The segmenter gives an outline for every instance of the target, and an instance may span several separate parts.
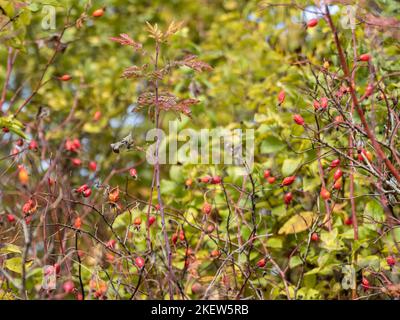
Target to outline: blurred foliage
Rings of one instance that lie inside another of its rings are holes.
[[[250,193],[251,183],[230,166],[179,164],[162,166],[161,192],[168,212],[167,227],[169,236],[184,230],[188,248],[196,249],[195,261],[190,268],[185,268],[186,246],[179,242],[173,249],[173,266],[184,294],[192,298],[201,298],[192,285],[199,282],[204,291],[214,279],[217,284],[207,293],[210,298],[235,298],[238,288],[247,283],[239,296],[269,299],[350,299],[354,289],[362,296],[372,293],[360,285],[361,278],[369,276],[379,298],[391,297],[387,290],[383,293],[376,273],[382,273],[393,283],[399,283],[398,266],[389,267],[385,259],[389,255],[399,256],[400,228],[388,228],[385,214],[377,196],[372,195],[372,183],[363,172],[355,176],[357,214],[359,218],[359,240],[354,240],[353,228],[343,222],[351,215],[347,186],[337,198],[333,210],[333,230],[329,232],[321,226],[324,216],[324,204],[318,197],[321,183],[318,171],[316,151],[309,139],[303,139],[304,128],[293,123],[293,113],[301,113],[306,122],[314,122],[313,98],[325,94],[318,91],[315,78],[303,60],[319,66],[328,61],[331,72],[341,73],[331,31],[325,20],[321,19],[317,28],[307,29],[304,22],[315,16],[292,6],[266,6],[267,2],[224,0],[190,0],[26,1],[0,1],[0,42],[0,84],[5,83],[10,49],[18,50],[2,109],[0,126],[9,128],[11,133],[1,133],[0,213],[2,226],[0,230],[0,267],[7,270],[15,280],[14,287],[21,285],[22,252],[24,245],[22,234],[16,236],[5,216],[10,213],[22,218],[22,205],[34,196],[40,204],[30,225],[39,226],[46,219],[72,226],[75,216],[85,216],[82,230],[95,233],[105,244],[111,238],[126,238],[133,254],[146,256],[146,220],[154,167],[145,162],[145,153],[139,149],[114,154],[109,146],[131,133],[137,146],[146,148],[145,134],[155,126],[145,109],[137,113],[137,98],[149,84],[144,80],[127,80],[120,76],[131,65],[141,65],[143,58],[129,47],[122,47],[109,39],[125,33],[144,45],[144,50],[152,54],[152,40],[146,34],[146,20],[164,29],[173,21],[184,21],[186,25],[161,48],[161,65],[193,53],[212,66],[213,71],[196,74],[186,66],[170,72],[168,83],[162,84],[179,97],[200,99],[200,104],[193,107],[191,118],[184,116],[178,124],[179,129],[238,128],[255,130],[255,161],[252,175],[255,183],[257,238],[251,249],[237,250],[253,233],[251,202],[239,192],[243,184]],[[103,246],[81,235],[81,250],[85,252],[80,272],[76,260],[59,254],[60,238],[49,234],[51,245],[44,244],[41,228],[35,228],[33,246],[29,248],[26,285],[29,298],[44,298],[41,288],[43,264],[62,263],[61,283],[71,278],[79,289],[78,272],[82,273],[86,292],[99,291],[99,284],[90,281],[118,281],[119,273],[125,267],[124,279],[134,287],[142,276],[132,264],[115,255],[113,259],[124,261],[112,263]],[[113,232],[101,225],[102,220],[96,213],[73,203],[60,209],[48,208],[44,199],[50,193],[56,201],[59,185],[67,198],[76,198],[72,190],[84,183],[93,184],[94,205],[99,208],[107,206],[101,185],[118,186],[124,191],[123,204],[129,209],[117,215],[110,209],[106,217],[112,222]],[[369,30],[361,26],[355,29],[360,52],[368,51],[374,58],[377,76],[400,70],[398,36],[388,30]],[[147,256],[148,278],[160,279],[165,270],[161,221],[158,211],[150,208],[157,220],[150,233],[155,253]],[[397,1],[374,1],[374,6],[360,5],[360,9],[384,16],[400,18]],[[83,164],[79,169],[69,165],[74,153],[63,152],[60,158],[54,158],[67,139],[78,138],[83,146],[77,155]],[[220,185],[205,185],[197,180],[204,175],[220,175],[238,209],[227,206],[225,189]],[[285,206],[280,181],[293,173],[298,177],[290,188],[295,198],[289,206]],[[348,138],[344,132],[332,130],[324,136],[327,142],[339,148],[347,146]],[[131,298],[132,287],[108,285],[108,299]],[[346,54],[352,56],[351,29],[340,28],[340,34]],[[142,285],[136,298],[169,298],[161,287],[150,296],[144,293],[150,288]],[[363,91],[369,81],[367,68],[357,73],[357,90]],[[63,243],[72,254],[75,249],[74,234],[63,229]],[[18,182],[18,165],[23,165],[29,170],[29,184],[24,186]],[[1,282],[0,299],[12,299],[20,294]],[[394,96],[398,95],[399,81],[383,80],[383,85]],[[49,65],[64,24],[72,24],[62,35],[62,49]],[[213,212],[206,222],[201,211],[204,200],[213,204]],[[335,22],[339,23],[343,7],[338,0],[331,8]],[[26,142],[17,157],[8,157],[21,136]],[[262,175],[267,167],[278,180],[270,186]],[[168,121],[176,118],[176,113],[164,113],[161,127],[167,129]],[[286,290],[276,266],[267,257],[271,257],[286,273]],[[383,104],[377,107],[377,124],[387,117]],[[37,188],[47,177],[56,180],[58,186]],[[55,29],[45,30],[50,22],[48,12],[56,11]],[[90,14],[103,5],[106,9],[103,17],[93,18]],[[286,91],[286,101],[279,107],[276,97],[281,90]],[[200,229],[210,224],[217,226],[212,237]],[[34,152],[26,147],[32,139],[39,142],[39,151]],[[313,11],[313,2],[298,1],[300,7]],[[63,170],[46,173],[55,160]],[[329,154],[321,161],[325,168],[336,156]],[[138,179],[133,179],[127,171],[133,166],[138,171]],[[89,161],[97,161],[97,172],[87,170]],[[16,116],[12,116],[33,92],[33,97]],[[268,260],[265,268],[256,268],[256,263],[264,257]],[[221,259],[210,258],[210,252],[219,248]],[[57,78],[65,74],[72,75],[72,80],[63,82]],[[133,225],[135,217],[141,217],[142,222],[139,230]],[[319,242],[309,240],[313,232],[319,233]],[[236,263],[223,264],[231,253]],[[39,110],[48,110],[50,115],[40,118]],[[83,17],[82,27],[76,28],[75,21]],[[188,189],[184,184],[189,178],[194,182]],[[48,256],[44,258],[44,246],[48,246]],[[232,243],[230,248],[225,242],[230,236]],[[291,2],[270,0],[272,4]],[[138,198],[133,207],[127,205]],[[331,119],[338,115],[332,110]],[[381,134],[378,124],[375,131]]]

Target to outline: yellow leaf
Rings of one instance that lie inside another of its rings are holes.
[[[13,296],[11,292],[6,292],[2,290],[0,290],[0,300],[14,300]]]
[[[341,212],[343,208],[347,205],[347,202],[342,202],[344,203],[336,203],[332,210],[334,212]]]
[[[313,222],[316,218],[316,214],[312,213],[314,212],[306,211],[308,212],[302,212],[290,218],[280,229],[278,233],[279,234],[289,234],[298,233],[306,230],[311,226]]]

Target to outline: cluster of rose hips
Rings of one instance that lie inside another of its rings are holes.
[[[32,199],[29,199],[27,202],[26,201],[22,207],[22,210],[26,224],[30,224],[30,223],[32,219],[32,215],[37,211],[38,205],[36,201]],[[6,217],[8,222],[10,223],[14,223],[16,220],[16,219],[15,215],[11,214],[7,214]]]
[[[291,176],[290,176],[283,179],[281,183],[281,187],[288,186],[292,184],[295,181],[296,177],[295,175]],[[286,192],[284,195],[284,203],[288,206],[291,202],[293,200],[293,196],[291,192]]]
[[[11,155],[14,156],[18,155],[22,150],[21,148],[22,148],[24,144],[24,140],[21,138],[20,138],[16,141],[16,145],[11,152]],[[32,139],[28,145],[28,150],[30,150],[36,152],[38,149],[38,145],[37,141]],[[4,132],[4,127],[3,130]]]
[[[280,185],[281,187],[285,187],[289,186],[295,182],[297,176],[293,175],[291,176],[285,177],[282,181]],[[271,176],[271,171],[267,168],[264,172],[264,178],[271,184],[272,184],[276,181],[275,177]],[[285,192],[284,195],[283,200],[284,198],[284,203],[288,206],[291,202],[293,200],[293,196],[291,192]],[[263,258],[256,263],[257,267],[261,268],[265,267],[266,263],[267,263],[267,259]]]
[[[185,242],[186,241],[185,236],[185,234],[183,230],[180,230],[179,233],[174,233],[171,238],[171,240],[174,246],[175,244],[176,246],[178,239],[182,242]]]
[[[65,150],[73,154],[75,154],[79,152],[81,148],[81,144],[79,139],[76,138],[71,140],[67,139],[64,146]],[[71,160],[72,165],[76,167],[80,167],[82,165],[82,161],[79,157],[74,156]],[[95,172],[97,169],[97,163],[94,161],[89,161],[88,166],[89,170]]]
[[[68,139],[67,139],[65,143],[65,150],[69,151],[73,153],[77,153],[80,149],[81,148],[81,144],[79,139],[76,138],[72,140]]]
[[[330,170],[336,169],[333,175],[333,181],[334,179],[333,188],[336,190],[340,190],[342,186],[342,182],[341,179],[343,175],[343,173],[339,166],[340,164],[340,159],[333,159],[330,165]],[[327,189],[323,187],[320,192],[321,197],[325,200],[329,200],[331,196],[331,194]]]
[[[327,109],[328,105],[328,99],[327,97],[323,97],[318,101],[319,100],[314,100],[313,105],[315,110],[323,110]]]
[[[23,205],[22,210],[24,215],[27,216],[28,216],[36,212],[37,210],[37,202],[35,200],[31,199],[30,199]]]
[[[104,299],[106,298],[105,295],[107,291],[108,288],[106,282],[100,279],[98,279],[92,278],[89,282],[89,287],[95,298],[100,299]]]
[[[327,97],[322,97],[319,101],[314,99],[313,105],[315,110],[318,111],[322,110],[326,110],[328,106],[328,102],[329,102]],[[294,114],[293,119],[296,124],[301,126],[305,126],[305,121],[303,117],[299,114]],[[340,98],[346,93],[347,93],[351,90],[345,86],[341,86],[339,90],[335,94]],[[278,94],[277,101],[278,99],[278,105],[282,105],[285,100],[285,93],[282,89]],[[358,60],[364,62],[370,62],[371,58],[370,54],[364,53],[359,56]],[[365,96],[368,97],[372,95],[374,88],[373,84],[368,84],[366,89]],[[306,24],[310,28],[315,27],[318,23],[318,19],[312,19]],[[325,61],[324,66],[325,69],[329,67],[329,63]],[[337,116],[338,117],[342,118],[341,116]]]
[[[135,179],[137,179],[138,175],[137,170],[135,168],[131,168],[129,171],[130,176],[134,178]]]
[[[171,241],[175,247],[176,246],[179,239],[181,243],[186,243],[186,239],[185,234],[183,230],[180,230],[180,231],[173,234],[171,238]],[[186,248],[185,259],[185,267],[188,267],[190,264],[191,263],[196,260],[195,254],[194,254],[193,250],[189,247]]]
[[[206,184],[220,184],[222,182],[222,178],[219,176],[211,176],[207,175],[205,176],[200,178],[199,181],[200,182]]]
[[[276,179],[276,177],[272,176],[271,175],[271,171],[267,169],[267,170],[264,171],[264,178],[269,182],[267,183],[271,184],[275,183]]]
[[[206,175],[206,176],[200,178],[197,180],[201,183],[208,184],[214,184],[214,185],[223,183],[222,182],[222,177],[217,175],[213,176]],[[203,204],[202,208],[202,212],[206,215],[209,215],[212,211],[213,208],[211,204],[206,201]],[[185,183],[186,188],[192,187],[193,181],[192,179],[187,179]]]

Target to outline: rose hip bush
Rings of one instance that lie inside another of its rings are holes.
[[[397,60],[400,21],[395,1],[375,1],[373,6],[361,3],[350,7],[346,1],[311,2],[267,1],[153,1],[150,6],[140,1],[0,1],[1,78],[0,114],[0,299],[395,299],[400,297],[399,260],[400,222],[399,218],[400,174],[398,94],[400,64]],[[165,163],[160,159],[164,146],[162,140],[145,141],[149,129],[168,129],[168,121],[177,121],[179,129],[254,129],[254,166],[239,168],[226,164]],[[150,149],[154,162],[148,163],[146,156]]]

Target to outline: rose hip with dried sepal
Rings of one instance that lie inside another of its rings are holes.
[[[186,180],[185,183],[186,188],[190,188],[193,184],[193,180],[189,178],[189,179]]]
[[[314,232],[313,234],[312,232],[311,239],[312,241],[317,242],[319,239],[318,233]]]
[[[323,199],[325,200],[329,200],[331,195],[329,191],[325,188],[323,188],[325,187],[321,188],[320,194]]]
[[[264,258],[260,259],[257,263],[257,267],[261,268],[265,267],[266,263],[266,259]]]
[[[211,257],[216,258],[220,256],[220,251],[216,249],[214,250],[212,250],[210,254]]]
[[[137,170],[135,168],[131,168],[129,171],[130,176],[136,179],[137,179]]]
[[[74,190],[78,193],[81,193],[90,188],[89,187],[87,184],[84,184],[82,185],[76,189]]]
[[[391,267],[395,265],[396,263],[396,261],[394,257],[392,256],[388,256],[386,259],[387,264]]]
[[[89,187],[89,189],[84,190],[82,193],[85,198],[90,197],[90,196],[92,192],[92,191]]]
[[[342,181],[343,180],[339,179],[337,180],[336,180],[333,186],[334,189],[336,190],[340,190],[342,187]]]
[[[136,217],[133,222],[134,225],[136,226],[140,226],[142,222],[141,217]]]

